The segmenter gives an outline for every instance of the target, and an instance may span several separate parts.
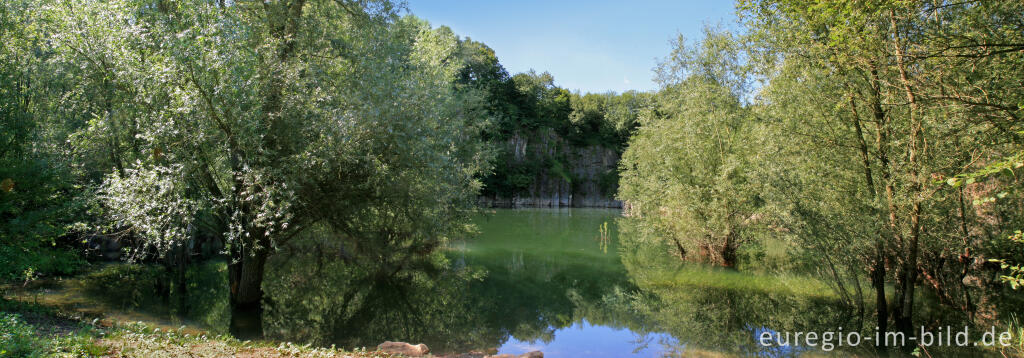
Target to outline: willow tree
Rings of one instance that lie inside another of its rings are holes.
[[[660,66],[658,79],[662,88],[656,96],[654,109],[641,117],[639,129],[630,140],[622,160],[619,197],[628,203],[631,214],[648,223],[649,236],[667,244],[681,257],[705,260],[721,265],[735,266],[740,247],[753,239],[753,230],[760,223],[758,212],[764,209],[756,178],[756,123],[743,102],[748,82],[741,73],[743,65],[738,46],[732,35],[708,29],[705,40],[690,48],[680,37],[670,58]]]
[[[740,8],[770,82],[765,95],[767,112],[788,133],[806,133],[809,140],[789,142],[794,158],[803,157],[803,163],[794,167],[795,172],[832,176],[836,182],[809,180],[806,193],[831,193],[817,198],[828,204],[806,211],[805,220],[828,219],[844,236],[835,238],[852,248],[868,272],[874,285],[877,326],[886,331],[890,316],[897,328],[911,336],[917,286],[923,285],[933,291],[940,301],[972,316],[980,283],[969,287],[967,277],[983,269],[982,241],[1002,229],[991,223],[1002,220],[1019,221],[1020,213],[996,212],[980,207],[972,209],[966,204],[992,188],[975,185],[967,190],[941,185],[942,179],[968,172],[994,158],[1002,158],[1019,140],[1020,93],[1010,88],[1020,81],[1021,32],[1024,27],[1019,4],[993,1],[961,2],[915,2],[831,3],[804,1],[743,1]],[[897,289],[890,302],[884,291],[888,281]],[[794,198],[813,197],[796,192]]]
[[[398,16],[400,9],[388,1],[332,1],[224,2],[174,1],[67,1],[50,7],[52,17],[62,19],[54,42],[67,61],[76,61],[111,82],[125,102],[140,110],[133,112],[142,157],[122,170],[110,171],[100,193],[111,219],[162,252],[204,232],[224,236],[228,246],[231,301],[236,308],[259,307],[266,261],[278,248],[303,235],[317,235],[335,242],[346,255],[378,268],[377,275],[393,275],[404,268],[434,263],[431,253],[447,239],[466,230],[465,219],[479,184],[473,179],[486,163],[476,137],[481,121],[476,92],[455,90],[453,83],[460,70],[456,38],[450,31],[434,30],[418,19]]]

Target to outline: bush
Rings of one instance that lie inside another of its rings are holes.
[[[0,312],[0,357],[40,357],[44,355],[45,347],[44,342],[37,338],[34,328],[23,321],[19,315]]]
[[[37,248],[30,249],[22,247],[5,245],[0,247],[0,269],[0,280],[24,280],[29,272],[33,277],[37,274],[54,274],[67,275],[75,272],[87,262],[76,252],[70,249],[60,248]]]
[[[71,244],[68,229],[74,221],[84,216],[84,206],[79,194],[70,181],[68,173],[50,167],[50,163],[40,160],[0,160],[0,178],[5,184],[0,190],[0,280],[23,279],[26,271],[44,274],[71,274],[84,263]]]

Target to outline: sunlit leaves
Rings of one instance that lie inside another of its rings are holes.
[[[163,252],[195,235],[194,226],[190,225],[203,204],[187,197],[183,169],[182,165],[172,165],[165,167],[143,167],[126,170],[125,176],[115,173],[109,176],[102,187],[100,197],[109,208],[110,219],[123,226],[130,228],[146,239],[146,244]]]
[[[655,240],[665,243],[680,255],[730,265],[735,264],[736,252],[742,243],[751,241],[750,228],[759,223],[756,214],[762,204],[758,196],[755,177],[759,163],[753,161],[757,154],[754,137],[758,125],[752,119],[750,111],[741,104],[743,74],[735,73],[743,66],[733,49],[737,46],[728,34],[713,33],[707,39],[691,48],[679,41],[671,58],[660,66],[662,89],[656,97],[656,112],[646,113],[636,134],[631,138],[621,164],[622,172],[619,196],[631,206],[631,213],[645,222]]]
[[[387,1],[327,1],[265,4],[235,3],[222,7],[213,2],[197,1],[170,4],[127,1],[57,3],[47,9],[59,21],[53,43],[65,61],[82,63],[83,75],[76,84],[82,93],[103,90],[88,126],[72,138],[82,156],[112,165],[102,188],[103,203],[117,227],[145,239],[146,243],[162,251],[200,234],[224,237],[230,246],[249,252],[270,252],[301,234],[323,236],[357,245],[377,265],[383,252],[407,250],[426,257],[441,240],[462,234],[465,215],[479,186],[474,177],[488,164],[478,135],[482,121],[477,92],[456,90],[453,84],[463,65],[458,56],[458,38],[448,29],[436,29],[414,17],[399,17],[395,5]],[[409,256],[396,255],[395,260],[410,260]]]

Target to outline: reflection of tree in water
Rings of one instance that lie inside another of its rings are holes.
[[[763,328],[784,332],[833,330],[842,325],[848,332],[850,321],[824,286],[785,282],[775,276],[759,276],[732,270],[721,270],[684,264],[657,246],[637,244],[625,235],[618,246],[619,256],[602,254],[595,242],[590,252],[579,247],[525,250],[512,245],[494,245],[483,248],[454,250],[433,258],[433,262],[408,265],[397,271],[391,264],[354,263],[331,253],[334,249],[302,247],[284,253],[269,266],[262,325],[266,338],[349,348],[370,347],[389,339],[428,344],[436,352],[462,352],[499,347],[513,337],[521,341],[551,343],[557,330],[583,322],[636,332],[635,348],[691,355],[695,349],[735,353],[760,353],[754,333]],[[227,282],[222,261],[201,266],[189,273],[190,317],[221,333],[230,320],[226,299]]]
[[[99,309],[116,311],[137,312],[168,324],[196,324],[211,332],[218,334],[228,334],[231,319],[228,298],[228,286],[226,272],[226,264],[221,260],[210,260],[194,264],[186,272],[186,291],[168,290],[177,277],[171,277],[162,267],[149,265],[129,264],[111,264],[73,279],[67,280],[71,290],[69,294],[81,291],[87,297],[100,304]]]
[[[268,338],[313,343],[319,345],[337,344],[349,348],[375,345],[386,340],[402,340],[418,342],[438,342],[433,337],[443,336],[452,349],[483,341],[497,341],[497,335],[488,331],[474,312],[481,312],[476,302],[467,299],[465,289],[459,289],[476,278],[478,272],[468,269],[441,271],[428,267],[384,271],[381,267],[355,266],[340,260],[315,264],[317,258],[298,254],[287,260],[274,262],[270,274],[271,279],[265,282],[267,299],[264,316],[264,328]],[[432,350],[439,351],[448,347],[431,345]]]
[[[850,309],[842,306],[826,290],[811,292],[809,288],[817,287],[812,281],[788,284],[772,276],[759,276],[728,269],[720,269],[684,263],[673,257],[658,246],[631,243],[629,235],[622,235],[620,250],[621,259],[638,291],[617,290],[603,298],[601,306],[586,314],[592,320],[602,317],[628,325],[631,330],[642,333],[669,333],[676,342],[665,342],[664,350],[687,354],[704,349],[728,353],[777,356],[781,351],[757,345],[756,335],[764,328],[784,332],[831,331],[843,326],[850,330],[854,321]]]
[[[300,253],[317,250],[297,250],[294,255],[281,255],[287,259],[272,262],[264,287],[267,291],[263,325],[267,338],[348,347],[373,346],[386,340],[397,340],[428,344],[434,352],[461,352],[499,347],[511,337],[526,341],[551,341],[555,330],[580,321],[575,311],[579,301],[597,302],[614,287],[628,285],[621,264],[596,261],[590,256],[572,253],[555,256],[534,254],[530,252],[488,251],[474,254],[450,253],[455,262],[465,262],[442,271],[432,267],[405,268],[397,272],[365,269],[367,265],[356,266],[337,260],[320,262],[313,255]]]
[[[263,324],[268,338],[347,347],[373,346],[388,339],[428,344],[436,352],[461,352],[498,347],[513,337],[526,342],[552,342],[556,330],[582,322],[637,332],[636,347],[683,353],[696,349],[752,354],[763,350],[756,346],[755,331],[764,327],[780,331],[801,331],[833,329],[848,322],[830,296],[802,294],[777,283],[726,282],[732,280],[772,280],[768,277],[685,265],[653,246],[629,244],[628,237],[620,248],[621,261],[614,256],[595,256],[589,252],[561,251],[556,254],[516,249],[491,249],[448,252],[447,257],[459,264],[443,270],[433,266],[414,266],[397,271],[367,270],[371,265],[351,265],[342,260],[320,260],[305,249],[274,263],[265,284],[268,301]],[[446,259],[438,256],[442,268]]]

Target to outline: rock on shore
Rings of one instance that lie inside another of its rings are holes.
[[[385,353],[413,357],[419,357],[426,356],[430,350],[425,344],[420,344],[414,345],[404,342],[398,342],[386,341],[377,346],[377,350]],[[521,355],[507,354],[492,354],[497,352],[497,349],[493,349],[486,353],[475,351],[467,353],[439,356],[442,358],[543,358],[544,354],[540,351],[532,351]]]
[[[413,345],[405,342],[396,342],[386,341],[377,346],[377,350],[391,354],[398,354],[413,357],[419,357],[424,356],[429,352],[429,348],[424,344]]]

